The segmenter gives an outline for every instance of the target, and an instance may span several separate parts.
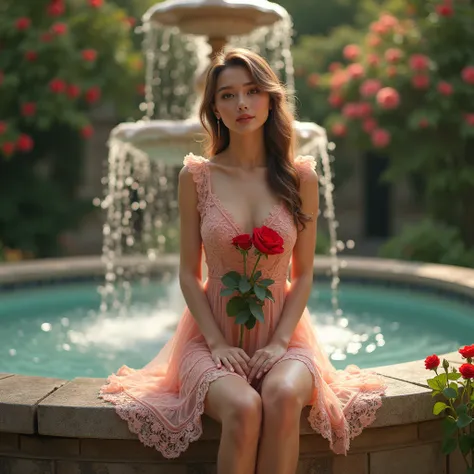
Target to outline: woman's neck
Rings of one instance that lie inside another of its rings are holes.
[[[229,146],[226,151],[228,158],[228,164],[232,166],[237,166],[243,169],[249,170],[260,167],[266,167],[266,154],[263,130],[257,130],[255,133],[243,135],[231,134]]]

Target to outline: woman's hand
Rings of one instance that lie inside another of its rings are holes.
[[[248,377],[249,384],[255,377],[258,379],[265,373],[271,369],[275,363],[283,357],[287,351],[287,346],[277,343],[272,343],[258,350],[257,350],[248,364],[250,368],[250,373]]]
[[[229,345],[226,343],[222,343],[211,350],[211,356],[219,369],[223,364],[229,371],[237,373],[247,380],[247,376],[249,369],[248,363],[251,359],[244,350],[240,348]]]

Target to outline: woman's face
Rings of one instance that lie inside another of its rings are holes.
[[[270,106],[270,96],[268,92],[263,92],[253,81],[252,77],[246,67],[234,66],[223,70],[218,77],[215,98],[215,104],[214,111],[217,117],[220,118],[227,128],[232,132],[240,134],[245,134],[253,132],[261,128],[266,121],[268,117]]]

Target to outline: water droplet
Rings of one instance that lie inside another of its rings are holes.
[[[41,328],[44,332],[48,332],[51,331],[52,327],[53,326],[49,323],[46,322],[41,324]]]

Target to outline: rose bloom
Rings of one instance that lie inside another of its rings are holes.
[[[343,54],[346,59],[352,61],[356,60],[359,57],[360,53],[360,49],[357,45],[353,44],[348,44],[350,45],[345,46],[343,50]]]
[[[371,134],[377,127],[377,121],[372,118],[368,118],[363,121],[363,129],[366,133]]]
[[[31,24],[31,19],[27,17],[20,17],[22,18],[18,18],[16,22],[16,26],[17,30],[21,30],[19,31],[25,30],[29,28]]]
[[[332,133],[336,136],[342,136],[346,135],[347,131],[347,128],[345,124],[341,123],[336,123],[332,125],[331,129]]]
[[[38,56],[38,53],[35,51],[31,50],[25,52],[25,59],[28,61],[32,62],[36,60]]]
[[[465,346],[459,349],[458,351],[464,359],[465,358],[473,358],[474,356],[474,343],[473,345],[467,346]]]
[[[430,80],[429,76],[423,75],[417,75],[413,77],[411,82],[412,82],[413,87],[417,89],[424,89],[428,88],[430,84]]]
[[[384,148],[389,144],[391,140],[391,136],[389,132],[388,131],[384,129],[378,128],[373,131],[371,135],[371,140],[373,145],[377,148]]]
[[[459,368],[459,371],[465,380],[466,379],[474,379],[474,366],[473,364],[465,363],[466,364],[462,364]]]
[[[343,98],[338,94],[335,93],[331,93],[329,96],[328,101],[331,106],[335,108],[337,108],[341,106],[343,102]]]
[[[429,121],[425,118],[421,118],[418,124],[419,128],[427,128],[429,125]]]
[[[251,235],[249,234],[240,234],[232,239],[232,245],[237,248],[246,251],[248,251],[252,246],[253,245]]]
[[[82,58],[86,61],[95,61],[97,56],[97,51],[93,49],[86,49],[81,52],[81,54]]]
[[[436,11],[438,14],[438,15],[446,17],[452,16],[454,12],[453,8],[451,6],[447,4],[436,5]]]
[[[334,72],[342,68],[342,64],[338,62],[333,62],[329,65],[328,69],[330,72]]]
[[[71,84],[67,86],[67,88],[66,93],[69,98],[73,99],[79,96],[81,91],[80,87],[74,84]]]
[[[2,146],[3,153],[7,156],[8,156],[12,155],[15,149],[15,143],[13,142],[4,142]]]
[[[307,79],[307,83],[310,87],[314,88],[318,86],[319,84],[320,77],[319,76],[317,73],[313,73],[309,75]]]
[[[28,102],[21,105],[21,111],[22,115],[26,117],[35,115],[36,111],[36,104],[33,102]]]
[[[337,89],[341,87],[348,82],[348,76],[345,70],[337,70],[330,79],[330,85],[332,89]]]
[[[464,116],[464,118],[467,124],[471,126],[474,126],[474,113],[466,113]]]
[[[438,356],[434,354],[427,357],[426,356],[425,363],[425,368],[428,370],[432,370],[437,368],[440,364],[440,360]]]
[[[400,103],[400,96],[398,92],[394,88],[390,87],[386,87],[379,90],[376,97],[377,102],[382,108],[387,109],[394,109],[398,107]]]
[[[379,80],[375,79],[368,79],[362,83],[359,89],[360,94],[364,97],[368,97],[373,96],[381,89],[382,85],[382,84]]]
[[[101,91],[99,87],[95,86],[94,86],[90,88],[85,92],[85,98],[87,102],[91,104],[99,100],[101,96]]]
[[[7,125],[6,122],[2,121],[0,121],[0,135],[4,134],[5,133],[7,129]]]
[[[47,8],[47,12],[49,16],[60,16],[64,13],[65,9],[65,5],[59,2],[52,2]]]
[[[397,75],[398,71],[398,69],[394,66],[392,65],[387,68],[387,74],[389,77],[393,77]]]
[[[402,58],[403,54],[403,53],[400,49],[396,48],[389,48],[385,53],[385,57],[387,61],[393,63],[397,62]]]
[[[252,237],[253,244],[256,249],[263,254],[268,255],[273,255],[280,254],[284,252],[283,246],[284,242],[281,236],[277,232],[270,228],[266,226],[259,227],[254,229]]]
[[[56,23],[51,26],[51,32],[59,36],[62,35],[66,34],[68,28],[66,24],[64,23]]]
[[[363,77],[363,76],[365,72],[364,68],[361,64],[357,63],[353,63],[348,66],[347,71],[350,77],[357,79]]]
[[[86,125],[81,128],[80,132],[83,138],[87,139],[93,135],[94,131],[93,127],[90,125]]]
[[[380,23],[385,26],[389,28],[392,28],[398,25],[398,19],[394,16],[390,14],[386,13],[382,14],[379,20]]]
[[[409,61],[410,68],[414,70],[421,71],[427,69],[429,65],[429,58],[426,56],[422,54],[414,54],[410,56]]]
[[[374,53],[370,53],[367,58],[367,61],[370,66],[376,66],[380,63],[380,59],[378,55]]]
[[[379,22],[373,22],[370,26],[370,30],[374,33],[383,35],[389,31],[389,27],[388,27],[383,24]]]
[[[18,139],[17,142],[17,149],[22,152],[27,152],[32,150],[34,145],[34,143],[31,137],[25,134],[21,134]]]
[[[461,73],[463,81],[469,84],[474,84],[474,66],[466,66],[462,71],[462,73]]]
[[[372,47],[377,47],[381,42],[382,41],[380,37],[374,34],[370,34],[367,38],[368,45]]]
[[[445,81],[440,81],[438,84],[437,88],[438,92],[442,94],[443,95],[448,96],[452,94],[454,90],[452,85],[449,83]]]
[[[50,82],[49,86],[51,91],[55,93],[60,93],[64,92],[66,88],[66,84],[63,80],[59,79],[54,79]]]

